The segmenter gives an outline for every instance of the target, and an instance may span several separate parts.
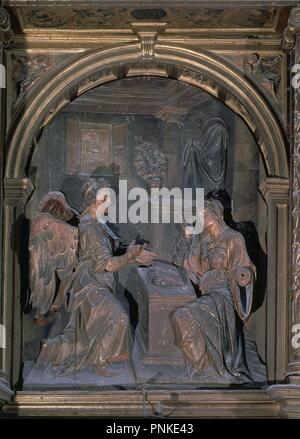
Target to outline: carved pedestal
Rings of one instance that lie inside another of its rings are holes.
[[[179,271],[177,268],[167,263],[159,262],[152,267],[144,268],[138,268],[138,278],[136,290],[136,299],[138,303],[139,315],[135,341],[134,354],[135,370],[138,382],[143,382],[155,373],[159,374],[162,381],[172,382],[177,373],[181,374],[184,367],[184,362],[181,350],[175,346],[171,320],[170,318],[175,310],[186,303],[196,298],[193,287],[184,272]]]

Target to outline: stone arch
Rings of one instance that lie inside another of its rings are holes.
[[[0,367],[10,383],[14,384],[18,381],[21,357],[21,335],[20,324],[21,308],[19,299],[21,270],[16,257],[17,248],[21,246],[18,240],[22,234],[19,220],[24,212],[26,201],[34,189],[31,182],[27,177],[27,164],[30,160],[34,140],[38,140],[44,129],[67,104],[83,93],[99,85],[114,80],[140,75],[157,76],[175,79],[194,85],[206,91],[220,100],[242,117],[252,132],[261,152],[266,171],[266,179],[261,183],[260,191],[266,202],[268,211],[268,228],[267,232],[268,250],[268,267],[267,306],[269,315],[267,340],[269,372],[269,380],[282,380],[286,372],[288,337],[287,329],[288,309],[288,260],[289,164],[287,144],[283,128],[271,106],[261,92],[256,89],[237,69],[213,53],[202,50],[198,51],[183,47],[157,42],[155,46],[155,56],[151,58],[143,58],[141,54],[141,45],[137,43],[124,44],[103,49],[92,50],[73,56],[49,71],[46,75],[37,81],[19,103],[7,137],[4,188],[3,305],[3,323],[7,329],[8,336],[15,339],[14,345],[6,348]]]
[[[39,79],[26,96],[19,104],[8,136],[7,145],[7,157],[5,171],[5,178],[26,178],[26,164],[30,155],[33,139],[38,138],[44,127],[71,101],[81,94],[101,84],[114,80],[132,76],[146,75],[159,76],[176,79],[195,85],[219,99],[243,118],[255,137],[261,151],[266,170],[267,176],[279,177],[284,178],[288,177],[288,156],[285,137],[282,127],[270,105],[260,92],[234,67],[216,55],[206,51],[197,52],[187,48],[157,43],[155,47],[155,57],[150,59],[141,58],[140,45],[135,43],[110,48],[90,51],[75,56],[48,72],[44,77]]]

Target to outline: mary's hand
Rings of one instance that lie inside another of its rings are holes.
[[[134,260],[139,256],[141,255],[144,249],[144,246],[139,244],[135,245],[131,244],[128,248],[127,253],[130,257],[133,261]]]
[[[246,267],[241,267],[237,269],[235,275],[236,276],[236,280],[239,286],[244,287],[248,285],[251,281],[252,279],[252,272],[250,268]]]

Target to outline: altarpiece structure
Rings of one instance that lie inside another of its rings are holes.
[[[163,1],[107,0],[99,1],[5,0],[0,8],[1,106],[1,260],[0,321],[1,327],[0,366],[0,402],[4,413],[25,416],[47,415],[221,417],[300,417],[300,225],[300,100],[299,96],[300,12],[296,1]],[[152,188],[204,188],[204,230],[198,239],[189,234],[191,224],[140,223],[110,225],[97,220],[105,199],[97,195],[105,185],[115,188],[120,181],[126,181],[129,189],[139,186],[149,195]]]

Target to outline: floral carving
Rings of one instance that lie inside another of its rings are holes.
[[[145,60],[145,62],[137,63],[133,63],[129,65],[128,70],[129,71],[137,71],[141,70],[143,71],[158,70],[166,74],[167,65],[160,64]]]
[[[237,27],[271,27],[276,13],[276,9],[245,9],[241,15],[240,9],[219,9],[201,8],[201,10],[186,10],[182,11],[180,16],[177,9],[172,8],[169,15],[173,15],[175,19],[174,25],[179,24],[192,27],[196,26],[201,28],[222,27],[232,26]]]
[[[25,17],[26,27],[47,28],[55,29],[56,28],[62,29],[71,28],[83,28],[87,29],[90,28],[107,27],[114,26],[120,20],[121,20],[128,24],[132,21],[132,18],[127,10],[123,8],[117,8],[113,10],[109,9],[104,9],[98,8],[94,9],[88,8],[81,8],[57,9],[50,7],[52,8],[26,8],[23,13]]]
[[[294,142],[293,165],[293,204],[292,217],[293,221],[292,264],[293,269],[292,284],[293,298],[292,296],[293,314],[293,323],[299,323],[300,317],[300,243],[300,98],[299,89],[295,89],[294,130]]]
[[[179,76],[186,76],[191,78],[198,82],[198,83],[203,84],[207,83],[207,79],[203,74],[187,68],[183,68],[178,70]]]
[[[105,77],[112,76],[117,77],[113,71],[111,70],[113,69],[106,69],[108,70],[96,72],[91,75],[81,82],[79,89],[80,93],[82,90],[90,88],[89,86],[91,85],[91,86],[95,83],[97,83],[100,79]]]
[[[163,151],[159,150],[155,144],[151,142],[143,141],[141,145],[136,147],[135,151],[136,155],[134,162],[138,175],[142,178],[148,181],[152,179],[158,179],[162,180],[166,175],[168,160],[167,156]]]
[[[277,10],[273,8],[266,9],[262,8],[250,8],[244,9],[242,15],[239,8],[231,9],[223,9],[203,8],[199,9],[185,8],[166,8],[162,11],[158,10],[142,9],[137,16],[135,8],[116,7],[112,8],[92,8],[88,7],[68,8],[54,8],[52,7],[34,8],[26,6],[21,11],[26,28],[65,29],[92,29],[116,27],[123,28],[136,20],[140,20],[143,13],[144,15],[143,21],[153,20],[166,22],[171,28],[197,28],[201,29],[229,27],[239,29],[244,27],[249,28],[273,28],[276,17]],[[155,18],[153,18],[154,11],[156,11]]]

